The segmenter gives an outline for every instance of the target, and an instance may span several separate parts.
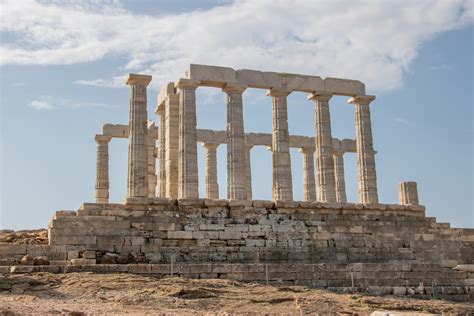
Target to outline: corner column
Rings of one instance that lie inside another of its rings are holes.
[[[317,169],[316,172],[318,180],[318,191],[319,193],[318,200],[322,202],[336,202],[334,167],[334,161],[332,155],[333,149],[331,127],[329,104],[329,100],[333,96],[329,93],[325,92],[312,93],[308,98],[314,100],[315,106],[315,131],[316,165]]]
[[[195,91],[198,86],[198,81],[187,79],[180,79],[176,85],[179,90],[179,125],[178,174],[178,198],[199,198],[198,185],[197,143],[196,120],[196,104]]]
[[[252,200],[253,198],[252,185],[251,162],[251,150],[254,146],[246,144],[245,147],[245,164],[246,178],[247,196],[247,200]]]
[[[244,129],[242,95],[246,88],[244,85],[228,84],[222,89],[227,95],[227,152],[228,186],[228,199],[233,200],[243,200],[247,199],[247,189],[245,165],[245,140]]]
[[[160,122],[158,133],[158,150],[157,154],[158,162],[158,167],[156,189],[156,196],[161,197],[166,197],[166,179],[165,156],[166,152],[165,141],[166,137],[165,114],[165,110],[160,110],[155,113],[159,116]]]
[[[148,197],[148,184],[147,177],[148,151],[147,144],[148,140],[147,117],[147,95],[146,88],[153,77],[146,75],[130,74],[126,84],[131,86],[132,93],[130,103],[129,134],[128,165],[128,197]]]
[[[342,203],[346,203],[347,201],[345,185],[344,162],[343,156],[344,152],[336,151],[333,153],[335,177],[336,196],[337,202]]]
[[[217,162],[216,151],[219,144],[205,143],[202,145],[205,149],[205,162],[206,160],[205,181],[206,181],[205,186],[206,198],[211,199],[219,199],[219,191],[217,175]]]
[[[290,92],[282,90],[272,89],[266,94],[272,97],[272,182],[273,186],[272,191],[273,201],[289,201],[293,200],[292,184],[291,163],[289,148],[288,114],[287,111],[287,100],[286,98]]]
[[[95,199],[96,203],[109,203],[109,157],[108,144],[112,138],[108,136],[96,135],[95,138],[97,144],[96,155],[96,170],[95,193]]]
[[[370,111],[369,105],[375,98],[375,96],[361,95],[349,99],[349,103],[355,104],[356,143],[358,160],[358,183],[359,199],[362,204],[373,204],[378,203],[377,181],[375,163],[375,153],[373,147]]]
[[[299,150],[303,155],[304,177],[304,201],[316,201],[315,173],[314,172],[314,148],[302,148]]]

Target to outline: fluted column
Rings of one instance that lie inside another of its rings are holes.
[[[252,185],[251,162],[251,150],[253,146],[251,145],[247,145],[246,143],[245,148],[245,166],[246,174],[247,200],[252,200],[253,198]]]
[[[176,83],[179,90],[179,153],[178,162],[179,166],[178,173],[178,198],[199,198],[198,185],[197,143],[196,120],[196,104],[195,91],[198,85],[198,81],[187,79],[181,79]]]
[[[400,182],[399,185],[399,200],[401,205],[417,205],[419,204],[417,187],[417,183],[415,182],[409,181],[411,182]]]
[[[158,139],[158,153],[157,157],[158,159],[158,167],[156,189],[156,196],[161,197],[166,197],[166,170],[165,161],[166,149],[165,145],[166,141],[165,142],[166,137],[165,114],[165,110],[161,110],[156,113],[159,117],[160,121]]]
[[[206,198],[211,199],[219,199],[219,190],[217,174],[217,162],[216,151],[219,145],[220,144],[208,143],[204,143],[203,146],[205,149],[205,159],[206,163],[205,176],[205,184]]]
[[[222,89],[227,95],[227,164],[228,174],[227,178],[228,182],[228,199],[233,200],[243,200],[247,199],[247,188],[245,166],[245,140],[243,114],[242,95],[246,88],[244,85],[228,84]]]
[[[165,197],[176,198],[178,197],[178,185],[179,161],[178,157],[179,147],[179,98],[178,94],[169,94],[165,101],[165,164],[166,186]]]
[[[148,127],[148,164],[147,168],[148,178],[148,197],[151,198],[156,196],[157,177],[156,170],[156,160],[157,156],[156,150],[157,130],[153,122],[149,122]]]
[[[314,148],[301,148],[300,151],[303,155],[304,179],[304,201],[316,201],[315,173],[314,172]]]
[[[109,157],[108,144],[112,138],[108,136],[96,135],[95,138],[97,144],[96,155],[96,170],[95,193],[95,199],[96,203],[109,203]]]
[[[336,194],[337,202],[344,203],[348,202],[347,201],[345,185],[344,162],[343,156],[344,152],[335,151],[333,154],[335,173],[335,178]]]
[[[315,131],[316,162],[318,185],[318,200],[322,202],[336,202],[334,166],[334,161],[332,155],[333,147],[332,142],[331,123],[330,118],[329,101],[332,95],[325,92],[312,93],[308,98],[314,100],[315,104]]]
[[[273,200],[288,201],[293,200],[292,184],[291,163],[289,148],[288,114],[287,109],[287,95],[291,92],[272,89],[266,94],[272,97],[272,182],[273,186],[272,191]]]
[[[148,184],[147,177],[148,151],[147,144],[148,140],[147,136],[148,132],[147,125],[147,95],[146,88],[153,77],[146,75],[130,74],[126,84],[131,86],[132,93],[130,103],[129,128],[128,164],[128,197],[148,197]]]
[[[375,98],[375,96],[360,95],[349,99],[349,103],[355,104],[356,143],[358,160],[358,183],[359,199],[361,203],[368,204],[378,203],[377,180],[375,162],[375,153],[373,147],[370,111],[369,105]]]

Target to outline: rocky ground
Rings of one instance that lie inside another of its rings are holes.
[[[474,313],[474,303],[457,303],[435,300],[419,300],[389,296],[380,297],[346,294],[336,294],[327,291],[294,286],[270,286],[225,280],[187,280],[179,278],[160,279],[130,274],[101,274],[83,273],[55,274],[40,273],[34,274],[0,275],[0,315],[35,315],[48,314],[66,315],[119,314],[150,315],[154,314],[191,315],[270,314],[284,315],[325,314],[330,313],[368,315],[377,311],[403,312],[410,315],[447,313],[468,315]],[[387,312],[379,313],[373,315],[387,315]]]
[[[0,230],[0,243],[26,244],[48,244],[48,233],[46,229],[38,229],[34,230],[22,230],[18,231],[8,230]]]

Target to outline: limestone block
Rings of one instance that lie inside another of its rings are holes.
[[[85,259],[96,259],[96,251],[87,250],[82,253],[82,257]]]
[[[227,83],[237,83],[236,72],[231,68],[225,67],[211,66],[195,64],[191,64],[186,72],[185,72],[183,77],[188,79],[200,81],[202,86],[223,87]]]
[[[95,265],[96,263],[96,259],[90,259],[81,258],[77,259],[72,259],[70,260],[72,265],[76,266],[89,265]]]
[[[460,265],[456,265],[453,269],[459,271],[473,272],[474,274],[474,264],[458,264]]]
[[[207,207],[226,207],[229,205],[229,201],[224,199],[204,199],[204,205]]]
[[[406,287],[402,287],[396,286],[398,287],[393,287],[392,289],[393,295],[400,296],[406,295],[407,290]]]
[[[59,210],[61,211],[56,211],[54,216],[53,219],[55,219],[67,217],[75,216],[78,214],[74,211],[66,210]]]
[[[418,205],[419,203],[418,199],[417,184],[416,182],[400,182],[399,185],[399,200],[401,205]]]
[[[229,200],[229,207],[251,207],[252,205],[252,201],[244,200]]]
[[[220,231],[219,234],[219,239],[221,240],[238,239],[242,239],[242,233],[238,231]]]
[[[361,95],[365,94],[365,86],[362,82],[355,80],[344,79],[328,77],[324,79],[324,85],[325,83],[324,89],[320,89],[326,91],[330,91],[334,94],[339,95],[344,95],[348,96]],[[312,91],[318,91],[317,89]]]
[[[172,239],[193,239],[193,232],[191,231],[168,231],[167,234],[167,238]]]
[[[253,200],[252,202],[252,206],[256,208],[264,208],[271,209],[275,207],[275,205],[273,201],[257,200]]]

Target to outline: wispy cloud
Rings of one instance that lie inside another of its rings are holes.
[[[115,88],[122,88],[126,87],[125,83],[126,79],[126,76],[116,76],[118,77],[114,77],[111,79],[103,79],[83,80],[79,80],[72,82],[75,84],[90,86],[100,87]]]
[[[398,89],[403,83],[403,73],[407,71],[422,45],[441,32],[465,26],[474,22],[474,0],[394,1],[326,1],[300,0],[296,3],[290,0],[238,0],[206,10],[157,16],[139,15],[126,10],[118,1],[43,0],[39,2],[31,0],[8,0],[0,2],[3,18],[0,30],[15,35],[12,40],[0,46],[0,64],[71,64],[101,60],[111,55],[124,58],[123,70],[148,73],[154,76],[152,86],[156,87],[181,75],[189,63],[215,64],[239,68],[248,68],[358,79],[365,82],[370,93]],[[119,85],[115,78],[109,79],[79,80],[75,83],[114,88]]]
[[[64,98],[49,96],[43,96],[39,98],[31,101],[29,104],[30,107],[37,110],[45,110],[68,109],[91,108],[108,108],[113,106],[103,103],[87,102],[76,100]]]

